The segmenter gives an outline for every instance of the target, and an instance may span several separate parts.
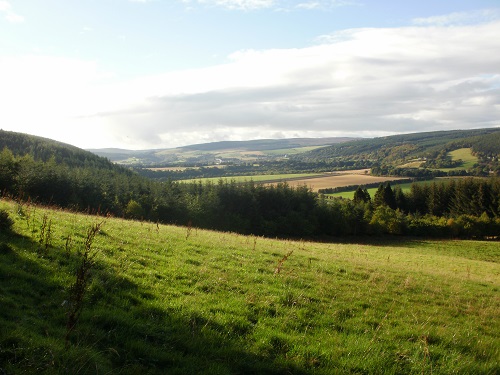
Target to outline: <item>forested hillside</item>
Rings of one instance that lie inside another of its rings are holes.
[[[48,162],[51,158],[58,164],[63,164],[69,167],[86,167],[110,169],[125,171],[125,169],[121,169],[116,167],[107,159],[76,147],[49,139],[15,132],[0,130],[0,150],[7,148],[11,151],[14,156],[23,156],[28,155],[35,161]]]
[[[489,129],[431,132],[400,135],[369,139],[352,141],[315,150],[292,158],[312,163],[319,162],[336,162],[347,159],[362,164],[368,168],[376,167],[378,173],[414,176],[423,175],[444,175],[448,174],[438,169],[458,165],[459,163],[453,164],[447,153],[460,148],[471,148],[473,153],[479,158],[479,162],[475,169],[466,174],[477,175],[500,174],[500,167],[498,161],[498,157],[500,153],[500,129]],[[423,161],[421,171],[410,171],[402,166],[407,162],[418,160]]]
[[[400,190],[383,184],[375,196],[371,197],[362,190],[352,200],[328,200],[305,187],[293,188],[285,183],[267,187],[250,181],[243,184],[221,180],[217,183],[193,183],[159,182],[143,177],[122,167],[115,166],[106,160],[58,143],[20,134],[7,134],[14,152],[6,145],[0,154],[0,189],[4,195],[20,201],[47,204],[80,211],[108,213],[115,216],[273,237],[296,237],[309,238],[321,236],[372,235],[383,234],[471,238],[496,237],[500,232],[500,180],[494,178],[437,183],[426,187],[415,185],[409,194]]]

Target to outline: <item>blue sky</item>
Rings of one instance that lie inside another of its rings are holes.
[[[340,136],[375,136],[411,132],[500,126],[500,1],[470,1],[309,0],[299,1],[261,0],[22,0],[0,0],[0,128],[44,136],[86,148],[117,147],[132,149],[159,148],[214,141],[266,138]]]

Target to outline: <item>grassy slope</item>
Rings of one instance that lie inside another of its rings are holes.
[[[478,162],[478,158],[476,156],[472,155],[472,150],[469,148],[463,148],[452,151],[448,154],[451,156],[452,160],[461,160],[463,161],[463,165],[453,169],[472,169],[474,165]]]
[[[371,373],[426,373],[441,374],[464,373],[498,373],[500,369],[498,345],[500,305],[498,290],[500,286],[499,243],[440,241],[373,242],[369,244],[325,244],[274,240],[107,218],[94,244],[98,254],[83,312],[68,349],[64,345],[68,290],[72,282],[87,228],[98,218],[31,207],[23,207],[24,217],[19,216],[15,204],[0,200],[0,208],[6,208],[15,220],[15,235],[0,234],[0,373],[72,373],[171,374],[202,373],[225,374],[248,373],[300,374]],[[37,255],[41,221],[44,213],[51,222],[51,244],[46,255]],[[73,241],[66,256],[66,238],[70,235]],[[290,254],[277,273],[276,268],[286,254]]]

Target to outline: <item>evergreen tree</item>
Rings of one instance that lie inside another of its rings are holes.
[[[358,186],[354,193],[353,200],[354,203],[365,203],[370,201],[372,199],[371,198],[366,188],[367,187],[363,188],[360,186]]]

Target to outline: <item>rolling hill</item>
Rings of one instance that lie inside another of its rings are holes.
[[[266,139],[243,141],[225,141],[191,145],[170,149],[139,150],[107,149],[89,149],[93,153],[107,158],[118,164],[151,166],[160,164],[205,163],[213,164],[216,159],[229,160],[245,160],[274,159],[285,155],[306,152],[312,149],[319,148],[353,140],[354,138],[341,137],[337,138],[303,138],[281,139]]]
[[[483,158],[497,158],[500,153],[500,128],[491,128],[489,129],[440,131],[399,135],[369,139],[355,140],[314,150],[293,158],[304,161],[331,161],[341,158],[355,160],[372,160],[381,165],[391,165],[396,166],[417,159],[441,159],[446,157],[448,152],[462,148],[471,148],[472,152]]]

